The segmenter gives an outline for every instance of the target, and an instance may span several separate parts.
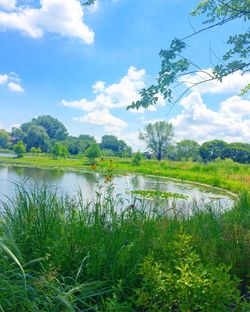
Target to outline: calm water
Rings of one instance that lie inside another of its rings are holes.
[[[0,152],[0,157],[6,157],[13,158],[17,156],[14,154],[8,153],[4,153]]]
[[[31,184],[35,181],[39,184],[47,183],[50,186],[57,187],[59,193],[75,196],[79,190],[83,193],[83,198],[87,201],[93,200],[93,196],[98,189],[98,185],[103,182],[103,177],[97,173],[91,173],[67,172],[55,170],[49,170],[30,168],[8,167],[0,167],[0,200],[5,200],[5,195],[10,197],[14,195],[15,189],[13,182],[21,183],[25,180],[27,184]],[[200,208],[209,203],[211,203],[217,208],[221,209],[230,208],[233,204],[233,200],[224,192],[218,192],[211,188],[198,187],[198,186],[187,183],[182,183],[167,179],[140,175],[130,175],[126,176],[117,176],[113,178],[114,190],[115,194],[122,194],[128,201],[132,201],[132,196],[129,191],[138,189],[149,190],[151,189],[178,193],[188,195],[188,199],[176,201],[178,206],[184,209],[191,209],[195,202]]]

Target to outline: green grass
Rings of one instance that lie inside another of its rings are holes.
[[[208,184],[215,187],[223,188],[236,193],[240,193],[243,191],[250,191],[250,166],[236,163],[230,160],[216,161],[208,164],[204,164],[189,162],[183,162],[163,161],[159,162],[155,160],[144,160],[140,166],[133,166],[131,159],[114,158],[112,159],[104,159],[104,161],[99,160],[96,170],[103,171],[107,173],[118,174],[138,173],[155,175],[164,177],[168,177]],[[77,171],[86,170],[90,170],[90,166],[85,158],[79,159],[72,159],[68,158],[64,159],[54,159],[47,156],[40,157],[36,157],[26,157],[18,159],[17,158],[13,159],[0,157],[0,164],[5,165],[27,166],[39,168],[47,168],[61,170],[72,170]]]
[[[52,190],[45,186],[28,189],[24,186],[18,186],[16,196],[10,201],[0,207],[0,311],[7,311],[129,311],[204,311],[209,312],[220,311],[249,311],[249,305],[240,297],[246,295],[250,272],[250,197],[244,193],[233,209],[224,213],[215,212],[211,209],[201,211],[196,207],[194,215],[188,219],[171,217],[155,211],[150,213],[139,201],[134,207],[128,204],[119,196],[113,197],[112,184],[105,194],[97,193],[94,203],[84,206],[81,195],[77,198],[60,197]]]

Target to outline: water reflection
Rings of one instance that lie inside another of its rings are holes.
[[[159,199],[158,202],[154,201],[146,200],[145,204],[153,206],[161,206],[163,210],[172,209],[179,210],[186,215],[190,214],[190,211],[196,207],[200,209],[206,209],[206,206],[211,204],[217,209],[229,208],[233,205],[233,201],[228,195],[223,192],[218,192],[211,188],[198,187],[197,185],[188,184],[158,177],[156,178],[139,175],[129,175],[127,176],[116,176],[112,179],[115,194],[121,194],[127,202],[131,202],[142,201],[142,199],[131,194],[130,191],[135,190],[159,190],[165,192],[177,193],[187,195],[189,199],[170,200],[163,200]],[[36,183],[41,185],[45,183],[58,189],[62,194],[75,195],[80,191],[86,201],[92,201],[101,184],[104,182],[104,177],[97,173],[66,172],[58,170],[48,170],[31,168],[9,167],[0,167],[0,199],[3,200],[5,195],[12,196],[15,188],[13,182],[21,183],[26,179],[29,185]]]

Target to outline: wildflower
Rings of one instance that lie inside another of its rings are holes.
[[[97,169],[97,165],[95,164],[94,164],[89,167],[93,170],[96,170]]]

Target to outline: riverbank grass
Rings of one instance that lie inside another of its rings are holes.
[[[222,213],[209,208],[205,211],[196,210],[192,218],[177,218],[154,211],[150,213],[139,201],[134,205],[124,202],[120,196],[113,196],[112,183],[105,193],[97,192],[95,201],[87,205],[83,204],[82,197],[74,198],[58,196],[55,191],[45,186],[40,187],[36,186],[29,189],[25,186],[18,186],[15,198],[5,204],[1,203],[0,230],[0,311],[7,311],[136,311],[204,311],[208,312],[221,311],[250,311],[246,299],[248,294],[250,253],[250,199],[247,194],[243,194],[232,210]]]

